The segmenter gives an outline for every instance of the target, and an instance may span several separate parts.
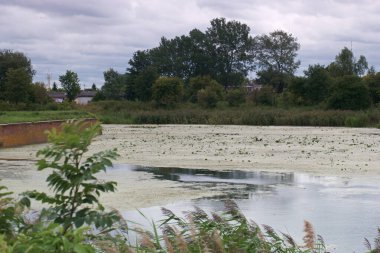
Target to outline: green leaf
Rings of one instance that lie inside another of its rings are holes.
[[[79,253],[92,253],[96,251],[90,246],[88,245],[79,244],[75,244],[74,247],[74,252]]]
[[[83,227],[83,225],[85,221],[85,217],[77,217],[74,219],[74,223],[77,228],[80,228],[82,225]]]

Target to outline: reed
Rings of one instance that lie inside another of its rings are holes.
[[[194,104],[181,104],[177,107],[164,109],[155,107],[153,103],[147,103],[124,101],[102,101],[81,108],[95,114],[103,123],[110,124],[202,124],[225,125],[254,125],[267,126],[271,125],[280,126],[335,126],[358,127],[376,127],[380,121],[380,109],[376,108],[366,111],[325,110],[313,108],[302,107],[284,109],[284,108],[257,106],[249,104],[245,104],[238,107],[230,107],[220,106],[215,108],[209,109],[202,108]]]
[[[305,244],[297,244],[295,240],[289,235],[284,233],[277,233],[270,225],[262,225],[262,228],[252,221],[248,221],[234,201],[229,200],[224,203],[225,208],[223,212],[209,214],[197,206],[193,211],[187,211],[184,218],[178,216],[168,209],[163,208],[162,211],[165,217],[159,226],[161,229],[161,235],[156,234],[156,238],[149,237],[149,232],[138,232],[144,234],[136,245],[129,245],[137,252],[146,252],[191,253],[202,253],[206,252],[215,253],[246,253],[251,252],[306,253],[319,253],[326,252],[326,248],[321,237],[316,235],[310,222],[305,221],[305,233],[304,240]],[[152,243],[157,240],[159,243]]]

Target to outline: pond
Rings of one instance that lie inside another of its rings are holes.
[[[151,173],[157,179],[183,182],[190,192],[195,185],[202,185],[212,189],[224,189],[223,194],[212,197],[198,199],[191,201],[184,201],[164,206],[179,215],[184,211],[192,210],[194,205],[202,208],[207,211],[223,211],[223,199],[234,199],[247,217],[252,219],[259,224],[269,224],[277,230],[291,235],[301,244],[303,235],[303,221],[307,220],[312,223],[317,234],[322,235],[331,252],[365,252],[364,236],[371,240],[376,236],[377,228],[380,224],[380,185],[375,182],[369,182],[362,180],[355,180],[337,177],[313,176],[305,174],[287,173],[278,173],[243,171],[217,171],[194,169],[166,168],[158,168],[124,165],[117,165],[111,170],[130,170]],[[148,217],[157,221],[162,218],[159,206],[139,209]],[[122,213],[129,220],[140,221],[144,220],[137,211],[127,211]]]

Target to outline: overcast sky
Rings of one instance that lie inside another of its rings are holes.
[[[188,33],[193,27],[204,31],[209,25],[209,20],[222,16],[229,20],[237,20],[250,26],[252,36],[269,32],[279,29],[292,33],[302,45],[298,55],[301,62],[299,73],[311,63],[329,64],[344,46],[351,47],[351,40],[354,56],[365,55],[370,65],[374,65],[376,70],[380,70],[380,0],[227,0],[74,0],[0,0],[0,49],[10,49],[23,52],[30,58],[37,73],[33,81],[46,81],[46,75],[50,72],[54,81],[68,69],[77,72],[82,84],[88,88],[94,82],[99,88],[103,83],[103,71],[112,68],[124,73],[131,55],[137,50],[155,47],[162,36],[169,38]]]

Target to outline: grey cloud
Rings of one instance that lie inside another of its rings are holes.
[[[150,48],[158,45],[160,38],[164,36],[169,38],[187,33],[194,28],[205,30],[209,25],[210,20],[217,17],[224,17],[241,21],[249,25],[252,30],[252,35],[267,33],[277,29],[282,29],[295,35],[301,44],[299,56],[302,63],[299,73],[310,64],[318,63],[327,64],[333,60],[335,55],[345,46],[349,46],[352,40],[355,55],[364,54],[370,63],[380,69],[379,51],[380,39],[380,27],[377,14],[380,10],[380,1],[366,0],[361,1],[347,0],[290,0],[286,1],[276,0],[267,1],[255,0],[190,0],[186,1],[170,0],[113,0],[85,1],[18,0],[8,1],[0,0],[0,48],[9,48],[24,52],[30,57],[37,72],[35,80],[46,81],[46,72],[52,72],[54,81],[69,68],[77,72],[83,84],[89,85],[94,82],[101,86],[103,82],[103,71],[111,67],[124,73],[131,55],[137,50]]]

